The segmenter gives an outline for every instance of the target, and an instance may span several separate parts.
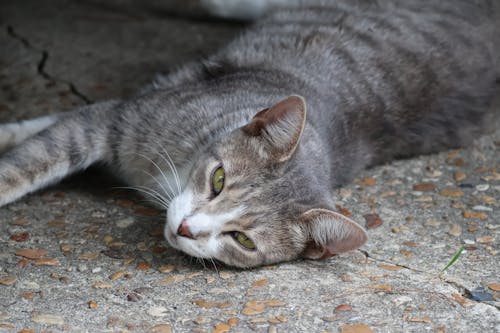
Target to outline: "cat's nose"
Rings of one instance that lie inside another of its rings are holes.
[[[184,217],[181,222],[177,231],[177,234],[180,236],[192,239],[196,239],[195,238],[191,232],[187,224],[187,220]]]

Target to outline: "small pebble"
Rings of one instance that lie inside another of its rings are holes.
[[[270,327],[269,325],[268,333],[277,333],[277,329],[276,326],[272,325]]]
[[[456,237],[460,236],[462,232],[462,230],[461,226],[457,224],[453,224],[449,230],[448,233],[449,234]]]
[[[438,226],[442,223],[438,220],[434,219],[430,219],[425,222],[426,227],[427,226],[429,226],[436,227]]]
[[[135,223],[135,222],[134,218],[130,217],[126,217],[126,218],[116,221],[116,223],[115,223],[118,228],[126,228],[130,226]]]
[[[92,300],[88,302],[88,307],[91,309],[95,309],[99,306],[98,305],[95,301]]]
[[[91,272],[95,274],[96,273],[98,273],[102,271],[102,268],[100,267],[94,267],[96,268],[92,268]]]
[[[142,298],[139,294],[135,293],[129,293],[127,296],[127,301],[133,302],[137,302]]]
[[[162,306],[153,306],[146,312],[150,315],[154,317],[162,317],[168,315],[169,313],[168,309]]]
[[[485,211],[492,212],[493,210],[492,208],[480,205],[475,205],[477,206],[473,206],[472,209],[478,211]]]
[[[400,296],[394,299],[393,302],[398,306],[402,305],[406,303],[412,302],[412,298],[408,296],[403,296],[405,295],[401,296]]]
[[[49,325],[64,325],[64,321],[63,317],[57,315],[49,314],[40,314],[33,317],[32,316],[32,321],[40,324]]]
[[[480,184],[476,185],[476,190],[481,191],[487,191],[489,189],[490,185],[488,184]]]

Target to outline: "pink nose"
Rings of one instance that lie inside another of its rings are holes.
[[[192,239],[194,239],[194,237],[191,232],[187,224],[187,220],[185,219],[186,218],[182,219],[181,223],[177,231],[177,234],[180,236]]]

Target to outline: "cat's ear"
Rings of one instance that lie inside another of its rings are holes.
[[[241,129],[248,135],[259,139],[259,144],[263,144],[266,152],[278,162],[282,162],[290,158],[298,145],[305,124],[306,112],[306,104],[304,98],[294,95],[288,97],[269,108],[258,112],[248,124]]]
[[[353,250],[364,244],[367,240],[367,235],[363,227],[362,227],[352,220],[343,215],[336,212],[324,209],[312,209],[300,215],[300,221],[307,232],[309,237],[309,241],[301,257],[312,259],[324,259],[333,255]]]

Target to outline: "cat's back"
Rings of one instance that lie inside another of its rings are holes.
[[[340,76],[346,78],[345,72],[376,76],[383,75],[375,70],[390,64],[392,72],[405,72],[411,67],[419,69],[424,61],[435,70],[453,70],[465,76],[482,70],[485,65],[499,67],[497,63],[500,51],[499,6],[494,0],[467,1],[463,0],[449,1],[381,0],[377,1],[365,0],[315,0],[303,2],[302,6],[276,10],[261,20],[217,56],[225,62],[238,66],[279,69],[298,76],[309,82],[317,81],[317,87],[331,87],[331,82]]]

